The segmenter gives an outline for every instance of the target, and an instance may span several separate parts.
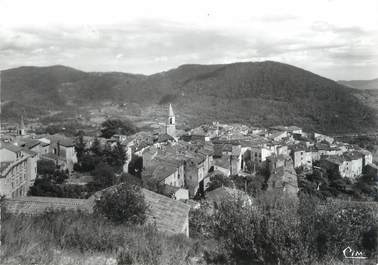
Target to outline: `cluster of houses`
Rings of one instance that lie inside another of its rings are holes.
[[[0,145],[0,195],[10,198],[14,198],[26,196],[30,186],[32,186],[37,176],[37,161],[41,159],[53,161],[61,170],[73,171],[73,166],[77,161],[75,149],[75,144],[73,139],[60,135],[28,135],[25,128],[22,117],[18,130],[12,133],[1,134]]]
[[[214,204],[220,199],[243,191],[222,187],[207,193],[206,188],[212,176],[219,174],[226,176],[237,175],[254,177],[258,174],[265,174],[268,189],[296,196],[298,192],[297,170],[310,173],[314,168],[314,164],[324,170],[332,169],[344,177],[354,181],[365,171],[377,175],[377,168],[372,161],[372,154],[368,151],[355,146],[339,142],[328,136],[316,133],[307,133],[295,126],[277,126],[269,128],[259,128],[238,124],[221,124],[217,122],[203,125],[188,131],[176,130],[176,117],[170,104],[166,124],[162,132],[139,132],[131,136],[115,135],[110,139],[98,138],[103,145],[113,146],[119,142],[124,148],[127,158],[123,168],[124,173],[132,174],[141,181],[146,200],[151,206],[151,218],[164,231],[188,234],[188,215],[190,208],[198,207],[197,197],[206,198]],[[17,135],[12,137],[2,135],[1,148],[1,164],[0,193],[13,200],[8,201],[9,207],[14,212],[40,211],[48,206],[52,207],[59,205],[64,208],[80,207],[88,210],[98,194],[88,200],[24,197],[36,178],[36,160],[43,159],[54,161],[57,166],[71,173],[77,160],[74,145],[74,140],[60,135],[38,135],[31,137],[27,136],[22,123]],[[84,137],[88,147],[94,142],[94,137]],[[244,193],[247,202],[252,203],[251,198]]]

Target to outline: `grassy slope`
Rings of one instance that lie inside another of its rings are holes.
[[[124,256],[132,257],[134,264],[184,264],[192,247],[192,242],[183,236],[174,236],[170,237],[157,232],[153,226],[145,226],[139,227],[122,225],[116,226],[99,217],[94,218],[87,214],[72,212],[50,212],[37,217],[17,216],[8,216],[3,224],[3,234],[2,239],[5,243],[0,256],[2,264],[46,264],[105,264],[103,261],[116,259],[121,252]],[[83,259],[87,263],[82,263]]]

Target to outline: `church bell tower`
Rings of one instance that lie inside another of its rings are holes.
[[[166,133],[171,136],[175,138],[176,136],[176,132],[175,117],[171,104],[169,106],[168,119],[166,125]]]

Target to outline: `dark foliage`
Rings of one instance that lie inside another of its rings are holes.
[[[92,174],[94,178],[94,183],[99,187],[102,189],[113,185],[115,177],[114,171],[112,167],[105,163],[102,162],[97,165],[92,173]]]
[[[232,179],[221,174],[217,174],[210,177],[210,180],[206,187],[206,191],[211,191],[223,186],[226,187],[233,187],[234,185],[233,181],[231,180]]]
[[[46,160],[42,159],[37,161],[37,174],[42,175],[50,175],[54,173],[57,169],[57,168],[54,162],[50,160]]]
[[[129,120],[125,119],[124,120],[116,119],[109,119],[105,121],[104,121],[101,126],[102,126],[101,133],[102,131],[102,137],[109,138],[110,138],[115,134],[129,135],[134,134],[137,130],[136,126]]]
[[[116,186],[115,190],[109,191],[110,192],[105,191],[102,195],[100,199],[96,201],[95,209],[97,211],[116,223],[122,223],[143,224],[146,219],[146,211],[149,209],[144,199],[144,196],[138,186],[125,184],[121,184]]]

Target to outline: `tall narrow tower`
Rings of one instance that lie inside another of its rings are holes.
[[[21,115],[20,123],[19,128],[19,136],[25,136],[26,134],[25,126],[24,121],[23,115]]]
[[[175,117],[171,104],[169,106],[168,119],[166,125],[166,133],[171,136],[175,138],[176,136],[176,132]]]

